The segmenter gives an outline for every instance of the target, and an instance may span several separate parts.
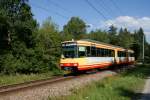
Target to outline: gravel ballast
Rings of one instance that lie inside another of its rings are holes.
[[[76,76],[78,77],[69,80],[63,81],[58,83],[58,82],[52,84],[48,84],[43,86],[33,88],[20,91],[16,91],[16,92],[10,94],[2,95],[0,98],[0,100],[47,100],[49,96],[50,97],[54,97],[58,96],[67,95],[71,94],[71,90],[73,89],[77,89],[86,85],[94,81],[97,81],[103,79],[103,78],[111,76],[116,74],[115,72],[109,71],[102,71],[104,72],[100,72],[93,74],[86,75],[80,76]]]

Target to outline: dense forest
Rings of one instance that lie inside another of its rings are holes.
[[[0,0],[0,72],[5,74],[22,73],[28,74],[31,73],[40,73],[50,71],[54,71],[52,70],[58,69],[58,64],[60,57],[61,52],[61,48],[60,46],[62,41],[74,39],[76,40],[81,39],[90,39],[121,46],[125,48],[130,48],[134,50],[135,52],[135,56],[138,61],[142,60],[142,48],[143,35],[145,39],[145,35],[143,29],[141,28],[138,29],[133,32],[130,32],[127,28],[123,28],[119,29],[113,25],[111,25],[107,31],[99,29],[93,30],[91,32],[87,32],[87,27],[86,22],[85,22],[79,17],[72,17],[64,26],[62,31],[59,31],[58,25],[54,23],[50,17],[45,20],[41,26],[40,27],[38,23],[37,22],[33,17],[33,13],[32,15],[30,4],[29,6],[28,0]],[[147,43],[146,38],[145,40],[145,62],[149,63],[150,61],[150,54],[149,52],[150,48],[150,44]]]

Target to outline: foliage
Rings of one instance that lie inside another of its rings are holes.
[[[67,25],[64,26],[64,33],[67,34],[71,34],[72,35],[74,39],[79,39],[83,37],[81,37],[83,33],[84,35],[86,32],[86,25],[84,21],[78,17],[73,17],[69,20],[71,21],[68,21]]]
[[[60,33],[58,31],[57,26],[52,22],[50,18],[48,18],[43,24],[41,28],[39,30],[36,36],[36,40],[37,42],[36,44],[35,51],[39,53],[37,55],[41,56],[39,58],[39,60],[43,61],[44,64],[48,64],[44,66],[48,66],[50,71],[51,69],[52,71],[53,67],[57,68],[58,64],[57,64],[60,57],[61,50],[60,46],[61,46],[60,42],[61,44],[61,40]]]
[[[3,21],[2,25],[5,26],[7,25],[9,28],[5,29],[4,32],[1,33],[4,34],[5,37],[2,37],[5,43],[3,44],[10,44],[11,47],[14,47],[14,45],[18,43],[18,41],[20,42],[24,42],[27,47],[31,47],[33,44],[32,34],[36,26],[36,22],[32,17],[32,15],[31,10],[29,5],[27,4],[28,0],[13,0],[15,1],[9,0],[1,0],[0,7],[1,7],[0,12],[1,12],[0,15],[3,19],[4,17],[5,24]],[[7,46],[2,46],[5,47]],[[3,49],[5,49],[4,47]],[[10,48],[12,49],[14,48]]]
[[[86,24],[83,20],[78,17],[72,17],[68,22],[65,26],[64,24],[63,31],[59,32],[58,26],[53,22],[51,18],[46,19],[43,23],[41,27],[39,27],[35,19],[33,19],[33,15],[31,11],[31,9],[29,5],[28,0],[0,0],[0,72],[3,73],[7,74],[18,73],[37,73],[46,72],[50,70],[55,72],[59,72],[58,68],[58,64],[61,52],[61,44],[59,44],[63,41],[74,39],[91,39],[120,46],[123,47],[130,49],[129,48],[133,49],[135,51],[135,55],[136,59],[142,59],[142,49],[143,35],[145,37],[143,29],[141,28],[133,33],[129,32],[125,27],[125,29],[121,28],[119,32],[118,32],[116,27],[114,25],[110,26],[108,31],[104,31],[99,29],[87,33],[86,28]],[[150,46],[145,39],[145,60],[146,62],[150,62],[150,56],[149,52]]]
[[[1,8],[0,11],[0,19],[1,17],[0,26],[0,40],[2,45],[0,49],[0,69],[1,73],[9,74],[16,73],[27,73],[25,74],[31,73],[35,73],[46,72],[50,70],[58,70],[57,65],[57,61],[60,54],[60,49],[55,47],[60,44],[60,39],[61,41],[59,34],[57,30],[58,30],[55,24],[50,22],[51,21],[46,20],[41,28],[38,31],[38,26],[35,20],[33,19],[30,7],[28,4],[28,0],[16,0],[12,2],[12,1],[7,0],[5,1],[0,1]]]
[[[117,40],[117,28],[113,25],[112,24],[109,28],[108,32],[109,34],[110,43],[114,45],[117,45],[118,41]]]
[[[88,35],[88,38],[94,40],[102,42],[109,43],[110,42],[108,33],[104,31],[98,30],[94,31],[90,31],[92,32]]]
[[[145,37],[144,32],[142,28],[141,27],[138,31],[137,29],[137,33],[136,31],[134,35],[135,41],[139,46],[139,51],[138,55],[139,53],[138,58],[139,59],[140,59],[141,61],[142,57],[143,52],[142,54],[143,50],[143,36],[144,38],[145,42],[144,40],[146,46],[147,43]]]
[[[1,72],[9,74],[12,73],[16,73],[14,72],[20,71],[20,69],[28,69],[28,67],[31,67],[31,63],[26,59],[26,49],[33,47],[33,38],[32,34],[34,30],[36,27],[36,22],[32,17],[32,13],[31,13],[29,5],[26,3],[29,1],[25,0],[13,0],[15,1],[7,0],[1,0],[0,3],[0,19],[1,17],[3,21],[0,21],[0,26],[1,36],[3,37],[0,37],[1,43],[2,45],[0,49],[1,54],[0,58],[1,60],[0,62]],[[8,27],[5,27],[6,26]],[[26,70],[25,71],[26,73]]]
[[[119,45],[125,47],[126,48],[130,48],[132,45],[134,41],[134,36],[133,38],[132,34],[125,28],[123,31],[121,27],[119,34],[118,35],[119,41]]]

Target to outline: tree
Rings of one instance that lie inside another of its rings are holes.
[[[127,29],[126,27],[124,30],[121,28],[118,35],[118,42],[119,40],[118,44],[123,47],[128,48],[130,48],[132,45],[134,41],[134,37],[133,36]]]
[[[38,45],[37,48],[39,46],[45,48],[43,49],[48,49],[52,48],[56,47],[54,48],[60,47],[61,43],[60,45],[61,41],[60,32],[59,34],[58,29],[57,25],[53,22],[52,22],[51,18],[47,18],[49,19],[46,19],[43,23],[42,27],[40,28],[36,37],[37,45]]]
[[[109,28],[108,33],[109,33],[110,43],[114,45],[116,45],[118,43],[117,34],[117,28],[113,25],[112,24]]]
[[[67,34],[71,34],[72,35],[74,39],[79,39],[83,36],[82,35],[86,33],[86,25],[84,21],[78,17],[72,17],[68,23],[67,24],[66,26],[65,24],[63,29],[64,31],[65,36]]]
[[[138,29],[140,30],[136,30],[138,31],[134,33],[135,42],[138,44],[139,44],[139,54],[138,59],[142,59],[142,56],[143,52],[142,54],[143,50],[143,35],[144,37],[144,41],[145,39],[144,43],[146,44],[146,41],[143,29],[141,28]]]
[[[0,55],[0,68],[1,72],[7,73],[18,72],[25,72],[23,73],[30,72],[36,72],[36,67],[32,66],[33,62],[32,63],[31,58],[34,54],[34,50],[32,49],[34,46],[34,41],[33,34],[37,27],[37,23],[36,22],[33,18],[33,13],[32,15],[30,7],[28,4],[28,0],[0,0],[0,31],[3,33],[0,33],[1,36],[0,39],[2,45],[0,50],[4,52],[1,54]]]
[[[60,57],[61,51],[61,44],[60,44],[62,39],[61,38],[59,31],[58,33],[58,28],[56,24],[53,22],[52,22],[51,18],[47,18],[49,19],[46,19],[43,23],[36,36],[36,44],[35,51],[37,52],[36,56],[37,55],[41,57],[37,59],[41,59],[39,60],[42,61],[43,68],[49,68],[46,70],[52,70],[53,68],[57,68],[58,64],[59,63],[57,63]]]
[[[122,34],[124,32],[122,26],[119,31],[119,34]]]
[[[143,60],[147,63],[150,63],[150,53],[149,52],[150,48],[150,44],[146,43],[145,48],[145,60]]]
[[[5,18],[6,21],[7,19],[7,23],[9,28],[7,28],[7,32],[3,33],[4,34],[6,35],[4,36],[9,36],[9,41],[6,42],[10,42],[11,46],[13,47],[14,43],[15,44],[14,42],[18,41],[23,42],[25,43],[27,47],[31,47],[33,45],[33,41],[32,34],[37,25],[35,20],[34,20],[32,16],[34,15],[31,12],[30,6],[28,4],[28,0],[0,0],[0,16]]]
[[[98,30],[94,31],[92,31],[88,34],[88,38],[94,40],[102,42],[109,43],[110,40],[109,39],[108,33],[104,31]]]
[[[118,34],[118,45],[121,46],[123,45],[123,41],[122,40],[124,36],[124,32],[122,27],[121,27]]]
[[[8,28],[9,28],[7,20],[8,19],[3,16],[0,16],[0,53],[4,53],[2,52],[7,49],[9,46],[9,40],[8,42],[9,37],[7,33],[8,33]]]
[[[109,34],[113,35],[113,36],[117,34],[117,28],[113,25],[112,24],[109,28],[108,33],[109,31]]]

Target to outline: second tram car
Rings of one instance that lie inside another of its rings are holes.
[[[129,49],[121,48],[123,47],[116,46],[109,44],[104,43],[92,40],[84,39],[86,40],[81,40],[73,41],[75,40],[62,42],[62,55],[60,61],[60,65],[61,69],[68,73],[69,73],[86,70],[98,68],[99,69],[103,69],[108,67],[114,64],[133,64],[135,60],[134,55],[134,51]]]

